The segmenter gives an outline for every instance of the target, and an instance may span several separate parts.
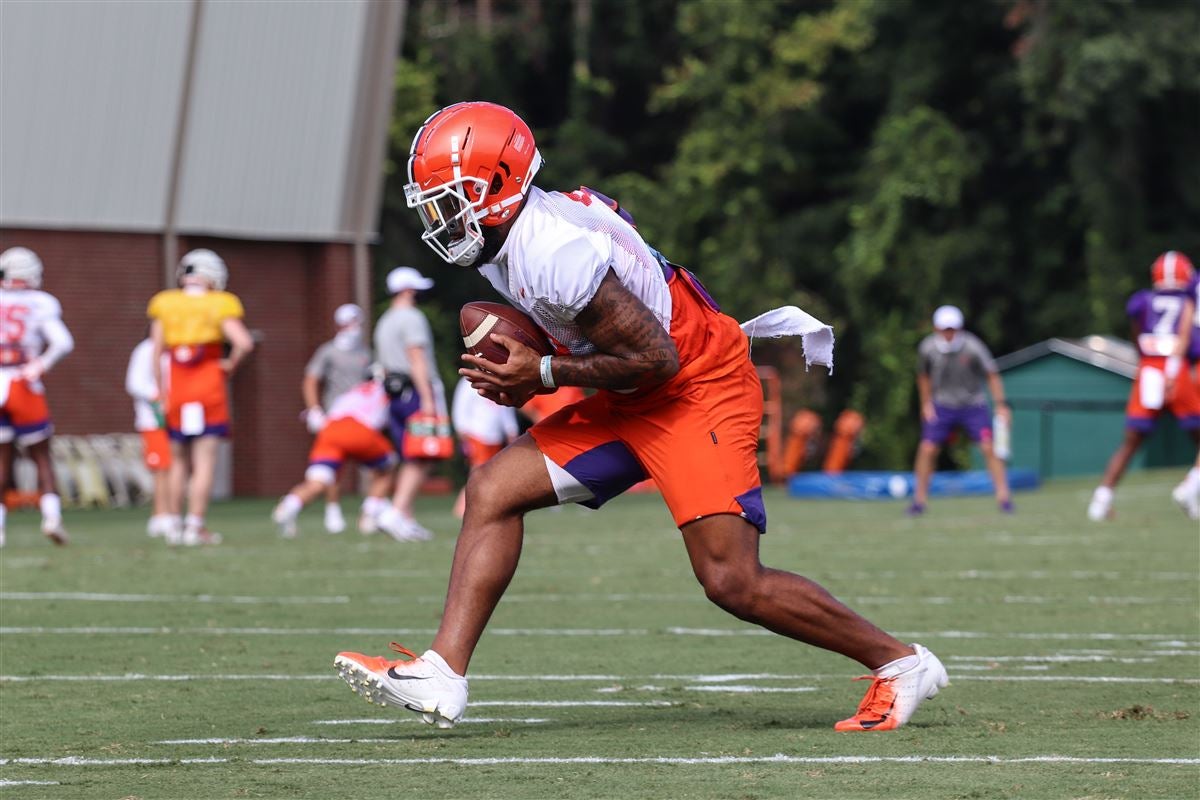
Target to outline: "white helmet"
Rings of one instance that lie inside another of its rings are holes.
[[[176,276],[181,281],[187,276],[194,275],[206,279],[213,289],[224,290],[226,286],[228,275],[228,270],[224,261],[213,251],[206,249],[195,249],[185,254],[180,261]]]
[[[18,246],[7,249],[0,256],[0,285],[8,287],[14,282],[21,281],[28,288],[40,288],[43,274],[43,265],[37,254],[28,248]]]

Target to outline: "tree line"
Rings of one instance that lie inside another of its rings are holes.
[[[919,431],[914,385],[915,349],[937,304],[955,303],[998,355],[1053,336],[1124,335],[1123,300],[1146,281],[1155,254],[1173,248],[1200,255],[1200,2],[1190,0],[512,0],[410,0],[403,49],[395,74],[395,104],[376,273],[400,263],[416,266],[439,281],[427,304],[447,379],[457,367],[457,310],[465,301],[490,296],[490,288],[474,271],[444,265],[419,240],[420,224],[404,202],[405,161],[413,133],[431,112],[451,102],[478,98],[508,105],[529,120],[547,162],[537,181],[546,190],[593,186],[615,197],[636,216],[643,236],[672,260],[694,269],[728,312],[742,320],[779,303],[797,304],[835,326],[838,337],[836,373],[806,373],[796,343],[756,342],[755,362],[775,364],[785,376],[785,408],[811,407],[830,419],[845,407],[863,412],[868,422],[859,465],[899,468],[909,464]]]

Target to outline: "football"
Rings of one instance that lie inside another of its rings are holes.
[[[478,301],[465,304],[460,311],[460,327],[466,352],[485,358],[493,363],[502,364],[507,362],[508,351],[490,339],[491,334],[502,334],[518,341],[541,355],[551,355],[554,351],[548,339],[531,317],[508,305],[499,303]]]

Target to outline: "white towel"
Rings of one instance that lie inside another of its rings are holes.
[[[795,306],[785,306],[773,309],[740,324],[742,329],[750,338],[776,338],[786,336],[801,336],[807,366],[815,364],[827,367],[831,375],[833,368],[833,358],[834,336],[832,327],[824,323]]]

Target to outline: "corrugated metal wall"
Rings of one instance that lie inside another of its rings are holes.
[[[143,230],[159,229],[162,224],[172,142],[177,116],[189,14],[188,3],[25,2],[8,0],[0,1],[0,223],[7,226],[54,225]]]
[[[0,2],[0,225],[128,230],[162,230],[193,5],[189,2]],[[367,0],[324,0],[296,3],[247,0],[203,3],[182,161],[176,219],[177,231],[254,238],[324,240],[349,238],[347,186],[353,186],[355,106],[363,68],[362,50],[371,14]]]

